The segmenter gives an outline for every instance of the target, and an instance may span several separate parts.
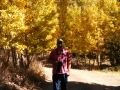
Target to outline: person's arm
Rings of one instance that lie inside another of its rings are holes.
[[[71,62],[70,60],[67,64],[67,70],[68,68],[67,74],[69,77],[70,73],[71,66]]]
[[[56,61],[53,60],[53,51],[52,51],[49,56],[47,60],[48,63],[52,64],[56,64]]]
[[[68,77],[70,74],[71,64],[71,60],[72,58],[70,54],[68,52],[68,56],[67,69],[68,69],[67,73]]]

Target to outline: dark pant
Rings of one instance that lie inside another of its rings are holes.
[[[53,90],[67,90],[66,88],[67,82],[67,74],[53,74],[53,78],[52,76],[53,82]],[[60,88],[61,88],[62,89],[60,89]]]

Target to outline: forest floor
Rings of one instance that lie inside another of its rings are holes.
[[[68,90],[120,90],[120,73],[112,72],[107,72],[91,71],[85,70],[71,69],[71,74],[68,78],[68,82],[67,87]],[[53,90],[52,87],[52,68],[48,67],[44,67],[45,75],[46,73],[47,77],[46,83],[42,84],[41,86],[42,90]]]

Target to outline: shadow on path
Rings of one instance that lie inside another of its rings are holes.
[[[80,82],[68,82],[67,89],[70,90],[120,90],[120,86],[115,86],[117,87],[113,86],[106,86],[98,84],[93,83],[93,84],[84,83]],[[43,83],[41,86],[42,90],[53,90],[52,87],[52,82],[45,82],[47,83]]]

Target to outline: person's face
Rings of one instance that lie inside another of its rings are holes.
[[[57,43],[57,48],[62,49],[63,47],[63,43],[64,42],[60,41],[58,42]]]

